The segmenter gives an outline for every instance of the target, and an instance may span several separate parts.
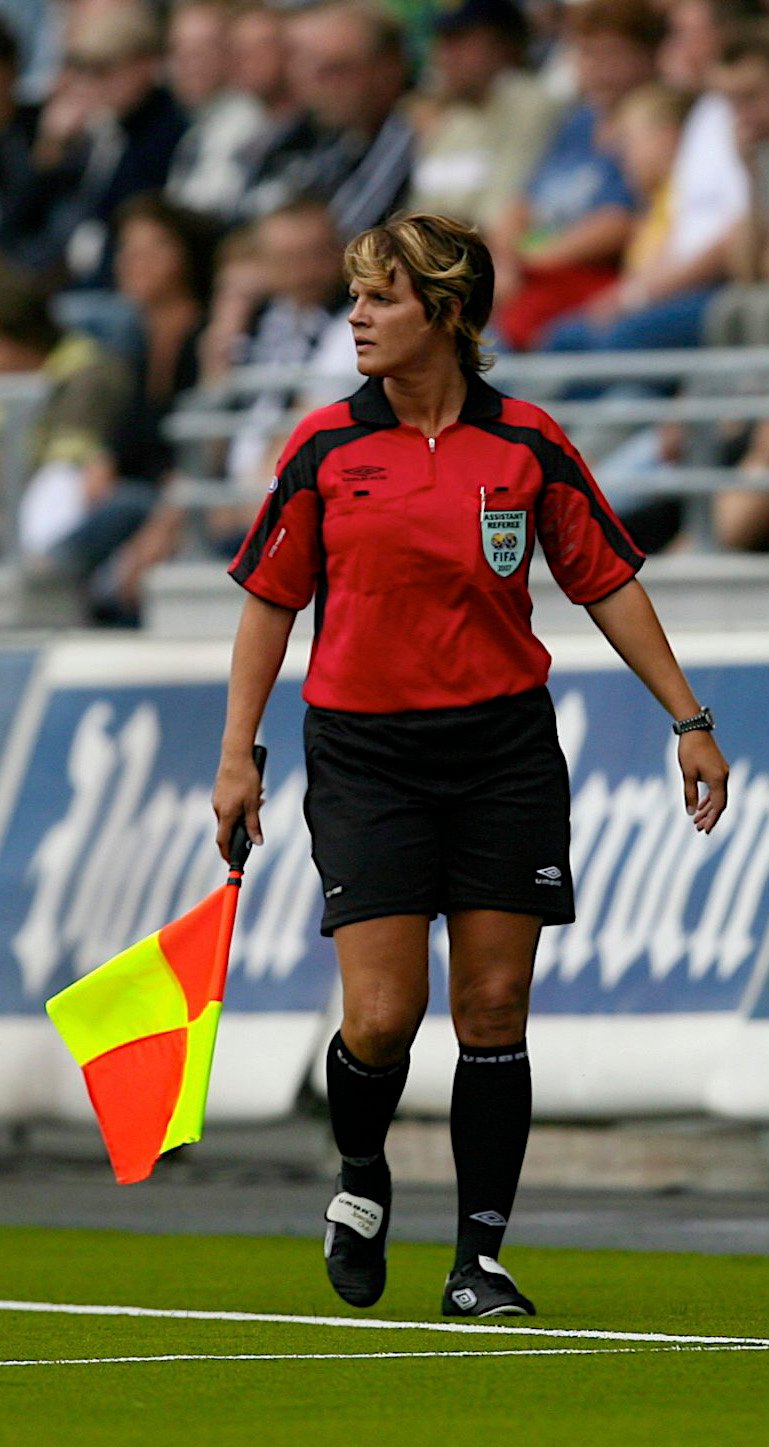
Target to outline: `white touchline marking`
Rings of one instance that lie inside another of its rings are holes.
[[[746,1344],[729,1344],[722,1346],[706,1346],[670,1344],[650,1347],[646,1350],[634,1346],[622,1347],[504,1348],[487,1350],[471,1349],[416,1351],[329,1353],[189,1353],[119,1356],[96,1358],[13,1359],[0,1361],[0,1367],[11,1367],[165,1363],[178,1362],[253,1362],[308,1361],[387,1360],[485,1357],[486,1361],[501,1357],[547,1357],[572,1355],[589,1356],[628,1354],[638,1355],[725,1351],[765,1351],[765,1347]]]
[[[455,1350],[338,1353],[245,1353],[232,1354],[190,1353],[104,1357],[100,1358],[40,1359],[0,1360],[0,1367],[82,1365],[192,1361],[220,1361],[235,1362],[270,1361],[375,1360],[392,1359],[469,1357],[552,1356],[574,1355],[589,1356],[609,1354],[639,1354],[639,1347],[600,1347],[590,1348],[545,1348],[501,1349],[487,1352],[479,1349]],[[654,1351],[681,1350],[678,1348],[653,1348]]]
[[[407,1321],[379,1319],[189,1309],[151,1308],[127,1305],[60,1303],[32,1301],[0,1300],[0,1311],[142,1318],[321,1326],[357,1329],[424,1331],[456,1334],[496,1334],[563,1339],[595,1340],[709,1346],[743,1346],[769,1350],[769,1338],[746,1336],[727,1336],[614,1331],[594,1329],[558,1329],[518,1325],[512,1326],[461,1321],[453,1322]]]

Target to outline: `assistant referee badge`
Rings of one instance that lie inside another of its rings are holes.
[[[496,510],[489,513],[484,511],[480,518],[483,551],[486,561],[496,574],[506,578],[516,571],[523,559],[526,547],[526,510],[505,511]]]

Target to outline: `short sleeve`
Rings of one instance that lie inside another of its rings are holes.
[[[543,439],[540,457],[543,471],[543,487],[538,508],[537,523],[538,536],[553,576],[573,603],[587,605],[601,601],[633,578],[642,565],[645,555],[636,546],[604,496],[583,459],[554,422],[548,417],[548,434]]]
[[[305,420],[294,432],[286,445],[266,499],[229,569],[230,575],[249,592],[267,601],[297,611],[307,606],[315,591],[320,565],[320,512],[312,431]]]

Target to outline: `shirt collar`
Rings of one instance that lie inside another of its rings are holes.
[[[395,428],[400,424],[385,394],[381,378],[373,377],[368,379],[349,401],[353,420],[379,428]],[[467,372],[466,376],[468,391],[459,416],[460,422],[470,422],[499,417],[502,410],[502,395],[474,372]]]

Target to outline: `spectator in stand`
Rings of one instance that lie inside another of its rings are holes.
[[[735,229],[732,239],[730,270],[736,284],[723,290],[708,318],[708,341],[722,345],[769,343],[769,119],[769,27],[765,24],[737,33],[725,47],[713,79],[733,110],[738,147],[749,177],[750,199],[747,214]],[[718,493],[713,499],[713,523],[716,540],[724,548],[754,551],[769,549],[769,490],[736,486]],[[738,455],[738,469],[744,474],[769,471],[769,423],[763,421],[750,428]]]
[[[327,202],[343,242],[363,227],[376,224],[404,202],[410,180],[414,133],[401,105],[409,73],[402,29],[397,20],[366,0],[333,0],[290,15],[287,20],[290,49],[289,78],[300,113],[285,124],[266,146],[259,141],[242,155],[243,183],[238,219],[247,220],[264,216],[291,200],[310,193]]]
[[[434,95],[427,94],[417,112],[418,143],[408,206],[415,211],[449,215],[486,229],[497,220],[501,209],[519,192],[554,127],[561,106],[547,94],[538,78],[523,69],[528,29],[523,11],[513,0],[465,0],[461,5],[443,3],[435,13],[433,44],[428,58],[434,75]]]
[[[661,81],[653,81],[632,91],[619,107],[615,128],[617,149],[624,171],[642,202],[631,240],[623,259],[622,275],[615,289],[604,292],[596,303],[596,310],[604,307],[609,315],[615,305],[614,298],[618,293],[619,309],[623,306],[626,286],[641,283],[666,262],[673,237],[675,221],[673,212],[672,175],[685,121],[693,103],[691,96]]]
[[[616,114],[615,133],[623,168],[643,202],[617,283],[601,292],[577,317],[555,324],[555,337],[568,332],[580,341],[593,332],[601,335],[624,316],[625,299],[668,264],[671,246],[675,240],[675,224],[672,205],[671,178],[682,130],[692,104],[692,97],[658,80],[637,88],[622,102]],[[643,480],[627,481],[657,444],[654,428],[628,434],[628,429],[619,427],[615,436],[600,424],[577,432],[575,440],[581,451],[591,456],[603,489],[616,511],[625,519],[645,497]],[[608,389],[613,395],[648,391],[648,385],[621,381]],[[570,392],[585,396],[585,386],[577,384]],[[683,311],[699,302],[686,300],[681,303]],[[643,545],[644,551],[650,538],[645,533]]]
[[[19,49],[19,69],[17,96],[20,103],[38,106],[44,102],[52,88],[59,63],[64,17],[61,6],[49,0],[0,0],[0,13],[15,35]]]
[[[724,77],[718,58],[745,29],[755,36],[757,0],[671,0],[669,37],[660,54],[660,68],[672,83],[700,92],[685,124],[672,178],[679,216],[678,227],[685,274],[711,267],[722,279],[734,273],[736,238],[746,235],[751,191],[750,166],[740,143],[735,111],[719,83]],[[695,429],[670,424],[664,427],[643,429],[598,467],[601,481],[639,545],[647,552],[657,552],[672,543],[680,547],[683,510],[680,498],[670,495],[644,503],[636,496],[633,511],[623,510],[612,480],[628,472],[650,473],[662,465],[705,465],[718,460],[731,462],[740,453],[733,437],[726,444],[720,429],[701,425]],[[731,288],[722,288],[706,309],[700,338],[712,344],[756,338],[764,303],[760,292],[746,308],[734,308]],[[714,386],[704,379],[686,389],[701,394]],[[722,542],[736,545],[737,533],[723,533]],[[659,284],[670,284],[670,272],[660,274]],[[715,511],[717,528],[723,505],[719,501]],[[727,379],[719,379],[718,388],[728,385]]]
[[[269,137],[297,114],[297,105],[289,81],[288,67],[289,51],[287,22],[281,11],[260,0],[233,0],[230,9],[227,52],[230,83],[233,89],[253,99],[259,107],[262,123],[262,135]]]
[[[529,51],[530,60],[549,94],[564,103],[574,101],[576,86],[571,51],[566,39],[568,8],[568,0],[523,0],[531,32]]]
[[[226,217],[238,202],[241,183],[240,150],[253,141],[266,140],[294,108],[287,86],[286,67],[285,24],[282,16],[252,2],[234,10],[228,0],[178,0],[171,15],[168,33],[169,78],[173,92],[194,120],[174,153],[166,189],[173,200],[197,209]]]
[[[172,155],[187,126],[186,114],[160,81],[161,35],[151,10],[138,0],[109,8],[77,10],[69,36],[69,46],[59,86],[42,113],[36,148],[38,175],[35,201],[43,222],[31,262],[47,268],[64,262],[75,285],[94,287],[110,286],[113,277],[109,224],[118,207],[133,195],[165,184]]]
[[[51,569],[86,583],[122,543],[136,531],[153,509],[172,463],[172,447],[163,434],[163,422],[178,395],[195,384],[197,377],[197,344],[210,296],[216,233],[209,219],[184,209],[155,191],[127,200],[116,217],[115,270],[119,291],[138,307],[144,324],[145,352],[130,399],[112,430],[101,456],[92,462],[86,480],[86,494],[82,521],[50,551]],[[95,614],[98,618],[98,576],[91,594]]]
[[[713,79],[718,92],[725,97],[733,114],[737,147],[746,170],[749,184],[749,204],[746,212],[734,228],[729,251],[729,275],[736,283],[748,286],[769,281],[769,21],[759,25],[746,26],[727,42],[714,73]],[[766,343],[769,338],[769,327],[765,313],[761,320],[762,334],[741,335],[736,331],[729,332],[723,339],[728,345],[744,340]],[[754,305],[760,297],[754,292],[751,300]],[[732,300],[737,301],[737,292],[732,292]]]
[[[33,180],[32,148],[38,112],[35,107],[17,103],[17,89],[19,50],[16,36],[10,25],[0,18],[0,253],[13,259],[17,248],[21,245],[25,229],[24,202]]]
[[[498,276],[495,321],[501,340],[517,350],[537,347],[545,325],[588,300],[616,279],[620,259],[631,235],[637,200],[622,172],[614,150],[611,124],[618,105],[632,88],[653,78],[657,50],[664,33],[664,22],[650,0],[582,0],[570,20],[581,101],[568,111],[529,179],[522,197],[514,198],[492,232],[491,241]]]
[[[684,126],[670,176],[670,227],[666,245],[656,264],[625,278],[608,294],[580,313],[556,323],[540,341],[549,350],[614,350],[697,345],[703,338],[703,322],[716,287],[726,279],[732,229],[747,207],[747,174],[737,151],[733,118],[722,96],[706,90],[695,103]],[[732,18],[741,0],[725,9],[720,0],[677,0],[670,12],[671,37],[661,53],[661,68],[672,80],[697,79],[707,85],[724,38],[724,18]],[[688,65],[683,64],[685,26],[695,12],[698,18],[697,45],[690,48]]]
[[[659,69],[661,78],[692,94],[711,94],[712,71],[733,28],[766,17],[766,8],[762,0],[664,0],[668,27],[667,34],[659,53]],[[723,107],[714,108],[723,112]]]
[[[632,92],[618,110],[615,125],[616,144],[623,168],[642,203],[639,219],[616,283],[604,290],[580,311],[562,318],[544,335],[540,345],[554,351],[606,350],[697,345],[701,338],[704,315],[723,273],[723,252],[690,255],[688,220],[677,185],[676,162],[692,98],[660,81]]]
[[[256,222],[230,231],[221,242],[217,251],[212,298],[206,325],[201,335],[199,347],[199,384],[204,387],[215,387],[224,380],[234,366],[246,365],[250,358],[253,330],[258,314],[266,305],[269,277],[264,261],[260,229],[270,219],[265,217],[265,223]]]
[[[762,14],[761,0],[668,0],[668,37],[660,52],[660,73],[663,79],[697,97],[685,126],[674,169],[673,186],[677,196],[682,250],[686,257],[698,258],[692,274],[702,276],[706,269],[721,279],[728,267],[729,239],[732,229],[746,212],[749,180],[736,143],[733,114],[726,100],[713,86],[714,68],[734,26]]]
[[[220,247],[209,324],[201,338],[202,380],[218,384],[233,365],[306,364],[323,371],[325,342],[334,335],[329,371],[338,370],[340,359],[354,379],[355,357],[347,317],[349,306],[342,274],[342,249],[333,223],[323,203],[309,199],[293,201],[261,221],[228,236]],[[225,479],[237,483],[246,491],[243,505],[211,510],[206,521],[207,547],[226,557],[239,545],[271,477],[283,441],[290,428],[290,410],[297,404],[297,390],[261,392],[249,409],[224,461]],[[184,509],[161,497],[155,512],[119,553],[103,589],[101,616],[124,622],[139,622],[142,586],[149,568],[175,555],[185,542],[187,518]],[[341,322],[346,333],[346,353],[337,344]]]
[[[258,230],[259,256],[269,300],[256,316],[246,360],[252,364],[312,362],[334,317],[347,311],[347,297],[342,275],[342,250],[332,217],[322,202],[301,199],[264,218]],[[268,481],[277,452],[273,441],[278,423],[282,421],[296,394],[284,392],[258,395],[233,442],[228,463],[229,476],[234,480],[261,486]]]
[[[28,481],[19,509],[17,539],[26,556],[41,556],[74,526],[82,515],[85,481],[89,465],[99,456],[130,395],[130,376],[124,364],[86,336],[64,330],[56,320],[47,291],[37,278],[7,265],[0,266],[0,373],[40,373],[50,389],[38,415],[28,445]]]

